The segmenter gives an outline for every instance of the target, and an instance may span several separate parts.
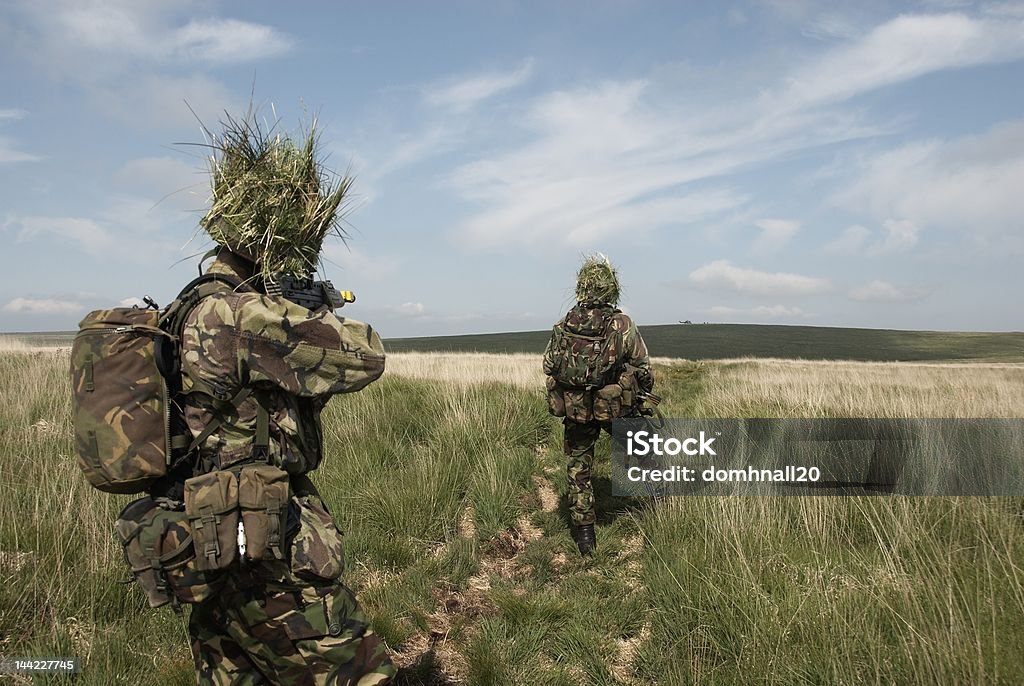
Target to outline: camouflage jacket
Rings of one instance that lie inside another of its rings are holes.
[[[266,296],[244,286],[237,291],[214,294],[202,300],[187,317],[182,336],[182,388],[186,395],[185,419],[194,438],[216,417],[217,400],[204,392],[191,392],[206,387],[219,393],[222,398],[230,398],[242,388],[250,385],[254,392],[239,405],[237,415],[229,410],[221,425],[200,446],[201,463],[223,468],[251,457],[256,431],[258,403],[262,402],[269,412],[269,452],[273,462],[293,475],[316,469],[322,457],[322,431],[319,413],[330,397],[341,391],[346,376],[337,355],[341,340],[339,319],[327,309],[311,311],[279,297]],[[208,272],[226,274],[243,281],[252,277],[243,261],[226,252],[213,263]]]
[[[653,390],[653,378],[647,349],[638,328],[628,315],[609,306],[591,306],[578,303],[556,325],[543,357],[543,370],[546,375],[555,377],[564,361],[558,345],[559,331],[568,331],[586,337],[603,337],[606,333],[611,339],[604,348],[606,357],[605,367],[618,371],[628,364],[638,367],[637,379],[643,391]]]

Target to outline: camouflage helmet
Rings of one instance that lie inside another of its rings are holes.
[[[331,233],[345,240],[346,236],[341,224],[352,179],[347,176],[339,178],[323,168],[318,156],[316,122],[298,139],[278,131],[276,125],[265,131],[252,110],[242,120],[226,117],[220,135],[205,131],[212,151],[210,162],[212,194],[211,206],[199,224],[216,243],[256,263],[260,276],[267,277],[276,274],[306,276],[317,269],[324,238]]]
[[[586,257],[577,274],[576,297],[580,303],[590,305],[617,305],[620,297],[620,286],[616,270],[607,257],[600,253],[596,253]]]

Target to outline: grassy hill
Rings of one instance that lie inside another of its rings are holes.
[[[746,357],[773,358],[798,358],[816,360],[896,361],[958,360],[1024,361],[1024,333],[944,332],[797,326],[730,324],[645,325],[640,329],[652,355],[695,360]],[[549,331],[505,333],[386,339],[385,346],[391,352],[441,352],[542,353],[550,335]],[[20,334],[3,334],[35,346],[69,346],[75,332],[44,332]]]
[[[914,361],[979,359],[1012,361],[1024,359],[1024,333],[989,333],[935,332],[796,326],[725,324],[642,326],[641,331],[652,355],[688,359],[714,359],[744,357],[765,357],[877,361]],[[385,343],[388,350],[396,352],[417,351],[486,352],[499,353],[518,352],[541,353],[551,334],[547,331],[494,334],[388,339]]]

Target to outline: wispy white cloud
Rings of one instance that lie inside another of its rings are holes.
[[[0,311],[7,313],[37,315],[72,314],[78,314],[87,309],[86,305],[76,301],[48,298],[17,297],[9,301],[0,307]]]
[[[900,288],[884,280],[874,280],[852,290],[848,296],[853,300],[871,302],[895,302],[919,299],[927,295],[928,290],[920,288]]]
[[[884,237],[878,245],[868,249],[868,254],[878,254],[882,255],[903,252],[915,246],[918,242],[919,228],[914,222],[906,219],[888,219],[883,223],[884,231]]]
[[[25,162],[37,161],[43,159],[40,156],[22,151],[18,149],[18,143],[7,137],[0,136],[0,164],[4,163]]]
[[[1017,232],[1024,213],[1024,135],[1024,119],[998,125],[983,134],[952,140],[933,140],[911,143],[866,159],[861,165],[852,182],[833,196],[833,202],[843,208],[869,213],[886,224],[889,235],[887,242],[890,247],[903,247],[916,241],[917,230],[938,227],[992,234]]]
[[[825,293],[832,289],[828,279],[783,272],[768,272],[735,266],[726,260],[717,260],[695,270],[688,275],[689,285],[708,290],[729,291],[747,295],[763,296],[768,295],[815,295]]]
[[[717,305],[707,309],[708,314],[715,318],[749,321],[789,321],[810,319],[814,316],[798,307],[779,305],[762,305],[747,309]]]
[[[25,152],[19,149],[19,143],[8,137],[0,136],[0,164],[17,162],[36,161],[42,159],[40,156]],[[27,112],[20,109],[0,109],[0,122],[12,120],[18,120],[27,116]]]
[[[107,0],[103,2],[56,0],[52,2],[15,2],[10,11],[19,19],[7,25],[0,21],[0,41],[6,42],[13,54],[38,70],[39,74],[83,90],[90,104],[135,128],[168,127],[195,129],[195,122],[185,100],[207,124],[215,123],[225,109],[240,111],[227,85],[209,73],[210,69],[281,56],[292,48],[294,39],[274,27],[228,17],[206,16],[208,9],[203,2],[189,2]]]
[[[788,78],[786,87],[767,96],[775,107],[798,108],[844,100],[856,95],[938,71],[1013,60],[1024,57],[1023,22],[1011,19],[978,18],[956,13],[903,15],[881,24],[860,38],[835,48],[820,59],[794,71]]]
[[[24,216],[9,216],[4,223],[4,230],[14,232],[17,242],[25,242],[37,240],[55,240],[64,245],[70,244],[78,247],[84,252],[95,255],[102,255],[114,248],[117,242],[113,232],[92,219],[73,217]]]
[[[796,220],[764,218],[754,221],[756,228],[761,229],[761,233],[755,241],[755,249],[776,249],[788,242],[801,229],[801,222]]]
[[[837,238],[827,244],[824,249],[827,254],[842,255],[857,255],[861,253],[871,236],[871,231],[865,227],[860,225],[851,225],[845,229]]]
[[[919,226],[914,222],[906,219],[886,219],[882,224],[881,229],[873,231],[861,225],[853,225],[848,227],[835,239],[824,246],[825,254],[849,256],[865,255],[871,257],[886,256],[905,252],[918,245],[921,231]]]
[[[768,319],[799,319],[810,318],[812,315],[797,307],[789,307],[782,305],[765,306],[763,304],[752,309],[752,314]]]
[[[182,246],[167,237],[183,235],[179,227],[174,226],[175,222],[187,221],[186,216],[155,210],[150,201],[130,196],[118,196],[111,199],[110,204],[94,217],[8,215],[0,228],[20,243],[34,242],[43,245],[56,245],[63,249],[71,248],[85,254],[112,260],[121,259],[138,260],[140,255],[146,255],[149,260],[159,254],[170,258],[179,253]]]
[[[482,209],[459,225],[458,235],[475,245],[498,246],[511,243],[579,245],[643,226],[679,224],[664,207],[676,202],[685,206],[714,194],[731,201],[716,204],[714,212],[737,208],[746,198],[721,180],[728,175],[770,161],[790,152],[892,131],[892,123],[872,124],[839,103],[857,95],[937,71],[1024,58],[1023,22],[1004,19],[978,18],[957,14],[899,16],[828,49],[779,77],[759,95],[726,105],[674,98],[658,80],[608,81],[549,93],[530,101],[525,110],[514,112],[515,124],[534,136],[527,144],[468,163],[451,174],[450,186]],[[885,251],[903,250],[913,243],[907,224],[891,225]],[[908,214],[892,212],[877,220],[921,224]],[[780,224],[764,233],[764,240],[784,240],[785,229]],[[700,181],[718,183],[714,190],[687,188]],[[701,220],[710,219],[711,211],[700,215]]]
[[[288,52],[292,46],[291,38],[272,27],[233,19],[211,19],[202,21],[193,21],[173,31],[164,50],[172,57],[200,61],[227,63],[252,61],[277,56]]]
[[[493,72],[454,79],[428,87],[424,96],[426,102],[433,106],[448,108],[457,111],[465,111],[487,99],[526,83],[531,76],[533,69],[533,62],[528,60],[514,70],[505,72]]]
[[[184,63],[193,62],[222,63],[245,62],[279,55],[291,49],[292,39],[285,34],[269,26],[234,19],[214,18],[195,20],[176,26],[166,9],[146,3],[73,5],[51,14],[49,20],[68,43],[102,53],[117,53],[147,60]]]
[[[417,302],[407,302],[397,305],[384,308],[395,314],[405,316],[418,317],[424,316],[427,312],[427,309],[423,303]]]

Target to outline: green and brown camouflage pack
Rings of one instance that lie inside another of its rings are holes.
[[[139,493],[165,473],[170,454],[169,401],[167,384],[157,365],[156,339],[170,335],[159,327],[160,313],[153,309],[118,308],[91,312],[81,322],[71,351],[71,375],[75,437],[79,465],[92,485],[101,490],[116,493]]]
[[[143,590],[151,607],[159,607],[170,602],[199,603],[218,592],[224,579],[219,572],[202,571],[197,568],[195,547],[187,516],[179,504],[162,499],[158,501],[148,496],[129,503],[121,512],[115,526],[129,568]]]
[[[130,307],[92,311],[82,320],[72,345],[70,369],[75,440],[79,465],[92,485],[102,491],[121,494],[144,492],[167,472],[175,457],[189,451],[193,446],[175,397],[180,387],[180,330],[185,316],[203,297],[237,286],[237,281],[210,275],[194,280],[166,309]]]
[[[548,354],[553,369],[550,375],[563,387],[571,389],[598,389],[613,381],[621,353],[614,344],[611,328],[614,315],[618,311],[610,307],[576,305],[553,329]]]
[[[637,411],[639,385],[649,386],[654,382],[650,375],[648,354],[638,330],[629,317],[611,305],[591,305],[581,302],[571,309],[554,328],[543,358],[544,371],[547,376],[547,399],[550,413],[580,423],[595,421],[605,422]],[[644,378],[641,384],[638,374]]]

